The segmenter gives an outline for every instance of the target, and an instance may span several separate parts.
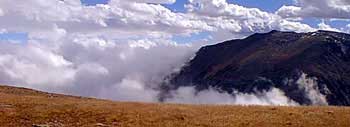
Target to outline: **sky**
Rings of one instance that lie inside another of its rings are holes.
[[[228,3],[236,4],[247,7],[252,8],[258,8],[264,11],[270,12],[272,13],[276,11],[284,5],[294,5],[296,4],[295,0],[227,0]],[[170,9],[175,12],[185,12],[186,10],[184,6],[187,2],[189,0],[176,0],[176,2],[172,4],[165,4],[164,6]],[[325,21],[330,24],[332,26],[339,29],[349,24],[350,24],[350,21],[329,21]],[[311,18],[307,18],[302,21],[303,22],[315,27],[324,19]],[[108,2],[108,0],[81,0],[83,4],[89,5],[104,4]]]
[[[261,9],[265,11],[271,12],[275,11],[281,7],[283,5],[291,5],[295,2],[292,0],[252,0],[227,0],[227,2],[237,4],[244,6],[253,8],[257,8]],[[174,11],[180,12],[184,12],[185,10],[184,6],[187,2],[187,0],[178,0],[174,3],[169,5],[165,4],[164,6],[165,6]],[[82,2],[83,3],[87,5],[105,4],[109,1],[107,0],[81,0]],[[268,3],[270,4],[267,4]]]
[[[262,33],[274,30],[301,32],[313,32],[319,30],[325,30],[350,33],[350,2],[346,0],[221,0],[87,0],[24,0],[20,1],[8,0],[0,0],[0,84],[5,84],[41,90],[51,92],[108,99],[123,101],[136,101],[157,102],[157,98],[160,93],[159,89],[165,78],[170,75],[179,71],[193,57],[200,47],[232,39],[243,38],[255,33]],[[296,105],[277,88],[266,92],[264,97],[237,93],[239,96],[232,97],[226,93],[221,93],[214,89],[203,91],[199,94],[191,87],[185,87],[171,92],[174,98],[168,98],[169,102],[184,102],[232,104]]]
[[[257,8],[263,11],[269,12],[270,13],[274,13],[283,6],[290,6],[295,5],[298,3],[294,0],[241,0],[227,0],[227,3],[240,5],[249,8]],[[334,28],[338,29],[342,29],[349,24],[350,24],[350,20],[334,20],[327,18],[322,18],[306,17],[298,21],[309,25],[312,27],[317,27],[320,23],[324,22]],[[180,43],[187,43],[196,41],[200,41],[202,39],[207,39],[211,35],[207,32],[201,32],[196,34],[192,34],[192,36],[174,36],[172,40],[177,42]],[[27,34],[24,32],[11,32],[9,33],[0,33],[0,40],[9,40],[17,42],[26,42],[27,38]],[[161,5],[167,8],[174,12],[176,12],[185,13],[186,11],[185,4],[188,4],[188,0],[177,0],[173,3],[169,4],[163,4]],[[109,0],[81,0],[81,3],[86,6],[95,6],[98,4],[108,4]]]
[[[272,13],[276,11],[284,5],[294,5],[296,4],[295,0],[227,0],[228,3],[236,4],[247,7],[252,8],[258,8],[264,11],[270,12]],[[163,5],[175,12],[185,12],[186,10],[184,6],[187,2],[189,0],[176,0],[176,2],[172,4],[167,4]],[[349,24],[350,24],[350,21],[328,21],[329,24],[334,27],[339,29]],[[308,24],[312,26],[316,26],[325,19],[310,18],[306,18],[303,22]],[[104,4],[108,2],[108,0],[81,0],[83,4],[89,5]]]

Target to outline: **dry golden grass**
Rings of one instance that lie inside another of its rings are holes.
[[[284,126],[299,127],[350,127],[350,108],[344,107],[286,107],[254,106],[225,106],[203,105],[187,105],[165,104],[132,103],[116,102],[87,98],[59,95],[40,92],[27,89],[2,86],[0,86],[0,126],[9,127],[29,127],[33,126],[44,127],[44,126],[57,127],[63,126],[67,127],[84,126],[89,127],[100,126],[135,127],[280,127]]]

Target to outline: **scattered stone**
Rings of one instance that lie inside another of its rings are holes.
[[[100,127],[106,127],[108,126],[102,123],[98,123],[96,124],[95,125],[95,126]]]
[[[0,108],[8,108],[12,107],[12,105],[4,104],[0,104]]]
[[[277,108],[276,107],[272,107],[272,108],[269,109],[271,110],[277,110]]]
[[[286,124],[286,125],[291,126],[292,124],[293,123],[288,121]]]
[[[44,124],[33,124],[32,127],[50,127],[50,125]]]
[[[326,111],[327,114],[333,114],[335,112],[331,111]]]

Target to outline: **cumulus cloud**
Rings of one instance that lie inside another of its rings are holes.
[[[292,31],[303,32],[307,32],[314,31],[315,29],[306,24],[305,24],[284,19],[278,15],[271,13],[265,12],[259,9],[255,8],[248,8],[238,5],[229,3],[225,0],[189,0],[189,2],[186,6],[189,12],[198,15],[205,21],[215,27],[217,31],[220,31],[220,33],[230,33],[235,35],[239,34],[244,35],[250,34],[256,32],[265,32],[273,30]],[[227,36],[222,36],[214,36],[218,41],[224,40]]]
[[[146,36],[153,36],[157,37],[164,36],[170,36],[174,34],[187,34],[204,30],[209,30],[213,29],[204,22],[196,19],[196,18],[189,15],[175,13],[161,5],[142,3],[120,0],[111,0],[107,5],[87,6],[83,6],[80,2],[80,0],[71,0],[67,1],[55,0],[50,1],[32,0],[18,2],[14,2],[10,0],[4,0],[0,2],[0,8],[8,13],[6,13],[0,17],[0,27],[8,29],[10,31],[29,31],[33,33],[36,32],[50,32],[47,30],[55,25],[66,30],[71,33],[100,34],[106,34],[110,35],[117,34],[125,37]],[[149,33],[146,35],[143,33]]]
[[[342,31],[336,28],[334,28],[324,22],[322,22],[318,24],[319,29],[322,30],[333,31],[337,32],[341,32]]]
[[[147,3],[164,4],[172,4],[176,2],[176,0],[134,0],[132,1]]]
[[[0,2],[0,8],[6,12],[0,19],[0,27],[8,29],[10,31],[31,31],[31,33],[38,32],[50,32],[47,30],[56,25],[66,30],[71,33],[80,33],[101,35],[101,33],[111,36],[117,34],[123,37],[135,37],[144,36],[144,33],[148,33],[146,36],[163,37],[170,37],[177,34],[184,35],[206,31],[215,33],[219,32],[221,33],[226,32],[233,36],[240,34],[245,36],[255,32],[265,32],[276,29],[278,30],[306,32],[315,30],[308,25],[297,22],[293,22],[283,19],[277,15],[265,12],[255,8],[248,8],[234,4],[230,4],[223,0],[206,0],[202,1],[194,0],[190,0],[186,7],[189,13],[176,13],[161,5],[157,4],[147,4],[151,1],[139,0],[130,1],[116,0],[111,0],[107,5],[87,6],[83,6],[79,0],[72,0],[68,1],[54,0],[46,2],[39,0],[32,0],[17,2],[16,3],[10,0],[4,0]],[[162,0],[158,1],[154,1],[154,3],[167,3],[176,2],[173,0]]]
[[[290,18],[291,17],[304,17],[302,18],[309,17],[321,18],[334,19],[332,18],[339,19],[349,19],[350,15],[350,2],[347,0],[296,0],[297,2],[297,6],[284,6],[279,9],[276,13],[281,16],[284,17]]]

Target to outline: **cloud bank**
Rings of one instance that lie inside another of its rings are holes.
[[[39,89],[47,91],[67,93],[77,95],[97,97],[119,100],[142,101],[154,101],[153,95],[157,93],[152,91],[153,85],[159,84],[163,77],[182,65],[195,50],[189,45],[180,45],[169,42],[152,42],[150,41],[138,42],[131,41],[127,43],[110,42],[105,40],[80,38],[79,40],[63,42],[57,49],[53,49],[45,44],[30,41],[26,44],[1,43],[0,67],[1,83],[10,84]]]
[[[299,105],[299,104],[289,99],[289,98],[285,96],[284,92],[276,88],[256,94],[248,94],[236,92],[232,95],[224,92],[220,92],[214,89],[210,88],[210,89],[197,92],[194,87],[181,87],[175,91],[172,91],[172,96],[174,97],[166,99],[165,102],[174,103],[197,104],[226,104],[249,105],[269,105],[290,106],[294,106]]]

